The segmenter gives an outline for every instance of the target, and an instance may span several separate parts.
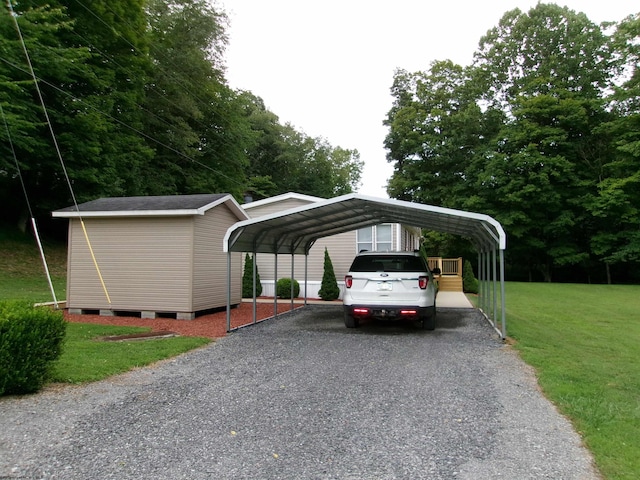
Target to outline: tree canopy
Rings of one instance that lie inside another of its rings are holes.
[[[396,71],[392,91],[394,102],[384,123],[390,128],[385,141],[388,161],[394,164],[394,173],[388,184],[388,194],[397,198],[487,213],[501,221],[509,237],[508,265],[511,276],[530,279],[611,280],[612,268],[620,278],[630,279],[629,266],[640,265],[640,187],[640,164],[638,144],[639,15],[632,15],[613,25],[596,25],[583,14],[552,4],[540,3],[526,13],[516,9],[505,13],[498,24],[481,38],[471,66],[463,67],[448,61],[434,61],[425,72]]]
[[[276,115],[265,108],[262,100],[249,92],[233,90],[226,81],[224,60],[228,23],[226,13],[205,0],[94,0],[90,2],[27,0],[10,2],[3,5],[0,17],[0,100],[2,123],[0,130],[0,200],[5,206],[0,221],[24,223],[26,207],[18,173],[22,175],[27,193],[36,215],[46,220],[51,210],[72,204],[70,184],[77,201],[88,201],[97,197],[228,192],[240,199],[248,192],[259,198],[293,190],[322,197],[351,192],[359,185],[363,165],[356,150],[331,145],[325,138],[311,138],[291,125],[280,123]],[[51,125],[46,120],[29,66],[30,61]],[[65,178],[63,166],[68,172],[69,182]],[[59,158],[53,140],[59,145]]]

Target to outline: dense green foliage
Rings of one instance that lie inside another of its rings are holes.
[[[319,290],[319,295],[322,300],[329,301],[338,299],[340,295],[340,289],[337,282],[334,270],[329,253],[327,248],[325,247],[323,268],[324,267],[321,287]]]
[[[245,258],[242,281],[242,298],[254,298],[253,285],[253,258],[247,253],[245,256]],[[262,294],[262,285],[260,279],[258,267],[256,263],[256,289],[255,296],[257,297]]]
[[[640,311],[640,287],[628,285],[593,285],[529,283],[506,282],[508,336],[515,340],[515,347],[527,363],[535,367],[540,385],[545,393],[572,422],[593,454],[596,462],[604,477],[609,480],[636,479],[640,470],[640,413],[638,409],[640,394],[640,323],[637,316]]]
[[[470,293],[477,294],[479,290],[479,280],[475,277],[472,265],[469,260],[465,260],[463,266],[463,291],[466,293]]]
[[[248,192],[256,199],[290,191],[325,197],[351,192],[360,182],[362,164],[357,151],[332,146],[324,138],[312,138],[290,126],[280,124],[277,116],[266,109],[262,100],[248,92],[231,90],[224,76],[224,54],[227,43],[227,15],[205,0],[178,0],[168,3],[162,0],[96,0],[86,4],[75,2],[29,0],[3,4],[0,19],[0,170],[0,202],[7,207],[0,214],[0,220],[23,226],[28,210],[24,197],[18,173],[22,176],[35,216],[44,221],[50,217],[50,211],[72,204],[70,185],[78,202],[110,196],[178,194],[228,192],[240,199]],[[63,161],[59,159],[20,38],[19,31],[24,41]]]
[[[19,394],[37,392],[49,378],[54,363],[61,355],[63,342],[65,337],[66,325],[61,311],[55,311],[46,307],[34,307],[28,302],[0,302],[0,395],[7,394]]]
[[[278,298],[288,299],[292,298],[292,278],[282,278],[277,281],[276,288],[276,294]],[[300,286],[298,281],[294,279],[293,282],[293,298],[298,298],[300,291]]]
[[[505,13],[498,25],[481,37],[473,65],[464,68],[449,61],[435,61],[426,72],[396,71],[392,91],[394,102],[385,122],[390,130],[384,142],[395,171],[387,187],[390,197],[490,214],[503,224],[509,239],[507,255],[509,278],[589,281],[640,280],[640,94],[640,15],[630,16],[610,28],[592,23],[584,14],[551,4],[540,3],[526,13],[516,9]],[[429,244],[429,252],[443,255]]]

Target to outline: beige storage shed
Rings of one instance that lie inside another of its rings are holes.
[[[199,314],[227,306],[227,258],[222,247],[227,228],[249,217],[230,194],[188,195],[103,198],[52,212],[53,217],[69,219],[67,279],[67,307],[70,313],[99,313],[104,315],[136,314],[148,319],[160,316],[181,319],[193,319]],[[231,305],[239,304],[241,300],[242,255],[236,252],[232,259]]]

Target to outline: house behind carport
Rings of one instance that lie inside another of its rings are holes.
[[[361,248],[372,249],[382,249],[377,233],[383,230],[387,234],[384,238],[386,250],[406,250],[410,251],[420,248],[421,230],[396,223],[388,223],[383,225],[369,225],[360,230],[356,229],[330,236],[319,238],[310,249],[305,263],[299,262],[294,264],[293,278],[299,280],[301,297],[318,298],[324,271],[324,253],[326,248],[330,257],[338,285],[342,287],[344,277],[347,273],[354,257]],[[251,219],[256,219],[294,208],[309,206],[327,200],[322,198],[291,192],[243,204],[242,207]],[[291,276],[291,256],[282,256],[278,263],[278,269],[276,273],[273,255],[261,253],[256,258],[264,296],[274,296],[276,279]],[[363,246],[363,233],[368,233],[369,245]]]
[[[145,318],[165,316],[181,319],[192,319],[199,314],[227,305],[226,281],[227,275],[226,256],[220,247],[227,229],[237,222],[249,218],[230,194],[203,194],[195,195],[103,198],[53,212],[53,217],[69,219],[67,279],[67,307],[70,313],[137,314]],[[231,304],[241,303],[241,253],[234,254],[231,287]]]

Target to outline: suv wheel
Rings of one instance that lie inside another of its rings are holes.
[[[344,322],[346,327],[349,328],[357,328],[359,325],[359,319],[357,319],[352,315],[350,315],[345,309],[344,316]]]
[[[434,330],[436,327],[436,314],[434,313],[431,315],[422,317],[421,320],[422,328],[426,330]]]

